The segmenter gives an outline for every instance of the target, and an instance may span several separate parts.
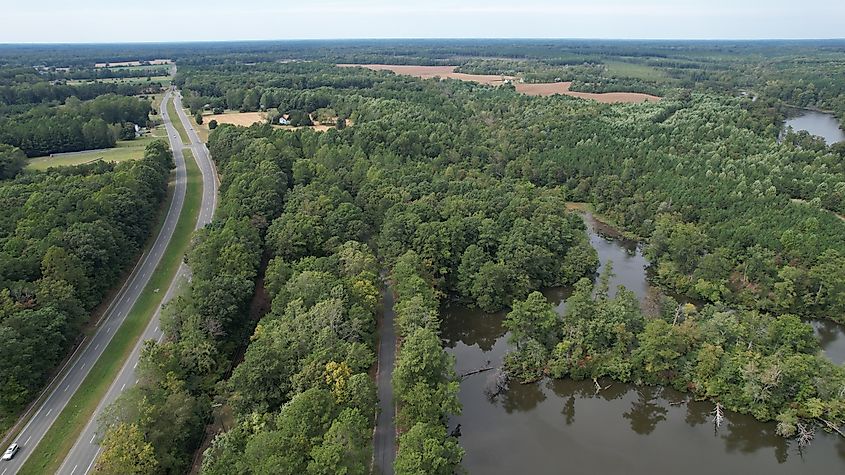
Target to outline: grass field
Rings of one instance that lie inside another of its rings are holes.
[[[182,211],[171,241],[154,273],[127,317],[64,410],[20,470],[19,474],[32,474],[55,473],[105,394],[149,322],[182,262],[182,257],[188,249],[201,205],[202,189],[202,177],[189,149],[185,149],[187,176],[187,193]]]
[[[647,65],[613,61],[609,61],[604,63],[608,71],[612,76],[633,78],[642,80],[655,81],[665,79],[666,77],[663,71],[657,69]]]
[[[185,111],[193,127],[201,141],[207,144],[210,131],[208,127],[209,116],[203,116],[203,125],[197,124],[195,117],[186,109]]]
[[[53,167],[78,165],[99,160],[117,162],[138,159],[142,158],[147,145],[155,140],[165,138],[160,130],[154,129],[151,134],[129,141],[118,141],[115,148],[100,150],[78,152],[67,154],[60,154],[52,156],[38,157],[30,159],[27,165],[28,169],[43,171]]]
[[[168,113],[172,122],[176,128],[182,140],[183,144],[187,145],[191,142],[183,125],[178,115],[174,104],[172,100],[168,102],[167,107]]]

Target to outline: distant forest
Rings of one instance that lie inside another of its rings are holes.
[[[613,380],[672,387],[764,421],[776,421],[778,435],[790,437],[845,424],[845,369],[823,357],[806,318],[845,320],[845,144],[828,145],[807,133],[780,133],[787,109],[793,106],[830,110],[845,120],[845,41],[667,42],[421,40],[417,41],[303,42],[0,48],[0,61],[9,67],[42,66],[49,81],[92,68],[94,61],[170,58],[180,67],[174,79],[193,115],[222,110],[306,115],[330,109],[352,125],[319,132],[309,128],[283,129],[263,122],[247,128],[221,124],[209,133],[208,146],[221,178],[219,211],[213,223],[197,233],[187,260],[194,274],[189,288],[162,312],[163,341],[144,347],[138,384],[125,392],[100,423],[104,449],[99,465],[104,472],[181,473],[189,469],[210,422],[233,418],[203,451],[202,473],[369,473],[377,397],[371,374],[377,353],[376,325],[384,279],[396,297],[396,329],[400,342],[393,379],[399,434],[395,470],[401,474],[453,474],[464,453],[448,426],[449,416],[460,413],[459,378],[439,336],[441,309],[454,303],[509,313],[505,321],[514,346],[503,370],[508,378],[530,383],[544,377]],[[664,295],[655,315],[644,313],[630,291],[611,297],[580,217],[567,209],[572,202],[586,203],[607,221],[644,243],[653,282],[690,305]],[[458,66],[462,72],[518,75],[527,82],[573,81],[573,90],[596,92],[633,91],[660,95],[662,101],[639,104],[605,104],[565,96],[529,97],[513,89],[452,80],[427,80],[358,68],[338,68],[335,63],[378,63]],[[6,219],[4,262],[25,267],[7,273],[8,307],[22,313],[36,284],[63,267],[50,263],[65,255],[42,243],[39,264],[14,257],[22,235],[54,211],[40,208]],[[117,124],[140,120],[146,102],[114,93],[84,100],[45,94],[50,118],[71,110],[82,120]],[[22,137],[45,117],[17,110],[0,120],[0,140],[19,123]],[[562,285],[574,289],[561,319],[537,290]],[[4,183],[17,187],[64,173],[49,175],[13,173]],[[79,309],[96,300],[102,287],[88,285]],[[122,114],[106,117],[100,106],[114,100]],[[45,228],[35,241],[58,246]],[[20,403],[29,394],[21,389],[9,404]],[[113,173],[131,173],[131,164],[113,168]]]

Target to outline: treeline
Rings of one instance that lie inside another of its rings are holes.
[[[250,331],[249,309],[264,249],[263,238],[264,224],[273,219],[285,196],[290,159],[272,144],[252,144],[248,137],[228,135],[229,140],[211,140],[208,145],[221,173],[220,206],[214,221],[196,234],[187,261],[192,274],[188,292],[169,303],[163,312],[161,326],[166,338],[159,344],[151,342],[144,348],[139,366],[140,383],[124,393],[106,413],[100,423],[104,450],[97,463],[101,473],[183,473],[190,467],[193,453],[198,447],[210,418],[217,385],[231,369],[233,357]]]
[[[397,426],[401,432],[394,467],[397,474],[435,474],[450,475],[456,472],[464,453],[456,438],[448,432],[448,417],[460,414],[461,405],[458,399],[459,381],[454,370],[454,358],[444,352],[439,334],[441,324],[439,316],[440,298],[429,277],[425,277],[425,267],[420,256],[409,250],[395,261],[391,276],[392,286],[397,298],[395,309],[397,333],[401,341],[392,380],[397,408]]]
[[[96,82],[73,85],[65,84],[56,84],[49,82],[42,81],[33,83],[17,83],[9,85],[0,85],[0,112],[10,106],[45,104],[61,104],[73,96],[84,101],[94,99],[105,94],[115,94],[121,96],[131,96],[142,94],[147,87],[143,84],[139,84],[108,82]]]
[[[0,142],[20,148],[30,157],[47,155],[52,153],[69,152],[113,147],[118,139],[126,140],[135,138],[135,125],[143,127],[148,126],[149,114],[152,109],[149,101],[107,93],[89,101],[81,101],[73,97],[68,99],[64,105],[55,107],[36,107],[25,113],[0,120]]]
[[[42,173],[21,174],[14,179],[0,182],[1,209],[0,222],[0,338],[0,411],[6,424],[30,401],[45,382],[47,376],[75,342],[92,309],[99,304],[139,252],[154,226],[158,212],[166,194],[166,183],[173,165],[171,153],[164,143],[158,141],[148,145],[143,159],[119,164],[102,163],[57,169]]]
[[[742,109],[748,101],[699,97],[686,102],[667,119],[656,122],[662,108],[676,109],[668,100],[649,112],[647,107],[640,108],[642,126],[626,139],[621,134],[547,154],[530,174],[568,174],[567,182],[578,199],[593,202],[597,210],[637,235],[650,238],[647,253],[655,265],[657,280],[670,288],[693,298],[734,304],[769,311],[821,316],[841,321],[843,313],[842,290],[845,280],[841,257],[845,252],[845,224],[837,215],[845,211],[842,151],[811,140],[786,140],[778,146],[767,131],[774,127],[765,116]],[[615,123],[617,132],[630,119],[610,120],[601,123]],[[528,170],[522,158],[508,166]],[[717,116],[721,126],[709,126]]]
[[[593,379],[608,377],[619,381],[640,384],[671,386],[699,398],[710,399],[722,407],[766,421],[776,421],[778,434],[785,437],[810,434],[818,428],[828,430],[845,424],[845,368],[832,363],[821,352],[812,328],[793,315],[772,316],[749,310],[736,310],[710,305],[698,310],[692,305],[679,306],[669,297],[663,302],[661,315],[644,317],[635,294],[622,288],[611,298],[605,277],[597,287],[585,279],[577,283],[561,317],[541,293],[535,291],[524,301],[516,301],[504,322],[517,349],[507,356],[506,365],[515,376],[532,381],[546,375],[556,378]]]
[[[340,196],[328,201],[322,194],[341,192],[325,183],[303,183],[297,179],[297,165],[308,152],[305,138],[266,127],[246,129],[222,126],[211,135],[215,149],[252,134],[250,149],[264,150],[281,141],[296,151],[297,160],[293,163],[295,186],[286,198],[283,213],[269,224],[267,235],[268,254],[272,256],[266,271],[264,286],[272,310],[258,323],[242,362],[237,366],[220,394],[234,413],[237,424],[227,432],[217,436],[203,459],[203,473],[369,473],[376,402],[375,387],[368,373],[375,360],[375,323],[379,297],[379,266],[374,254],[362,241],[371,232]],[[262,169],[258,175],[269,181],[280,173]],[[297,235],[309,238],[307,246],[297,243]],[[266,189],[261,183],[254,183],[256,192]],[[231,165],[253,170],[249,164],[235,164]],[[265,203],[280,206],[281,201],[273,200]]]

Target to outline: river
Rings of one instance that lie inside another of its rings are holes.
[[[845,141],[845,133],[842,129],[838,120],[831,114],[808,110],[798,109],[798,115],[786,119],[784,129],[791,126],[795,131],[804,130],[813,135],[822,137],[829,146],[835,143]]]
[[[610,381],[601,381],[602,386],[610,386],[596,395],[593,381],[549,380],[529,385],[513,383],[508,391],[491,402],[484,393],[492,371],[471,376],[462,381],[459,395],[464,414],[453,418],[451,425],[461,424],[461,445],[467,450],[463,465],[471,474],[635,474],[678,473],[712,475],[716,473],[842,473],[845,468],[845,440],[820,431],[810,446],[801,453],[794,444],[776,435],[774,423],[761,423],[748,416],[727,412],[725,424],[716,432],[712,420],[713,403],[690,401],[687,395],[668,389],[637,386]],[[491,365],[498,366],[509,349],[506,332],[502,326],[504,313],[487,314],[471,309],[453,307],[445,310],[442,335],[447,351],[456,357],[457,374]],[[610,288],[623,285],[636,293],[647,306],[657,292],[646,280],[646,261],[637,243],[621,238],[611,229],[586,215],[589,237],[599,256],[602,268],[612,260],[614,273]],[[829,356],[845,360],[845,335],[838,325],[813,323]],[[562,311],[569,290],[552,288],[543,293]]]

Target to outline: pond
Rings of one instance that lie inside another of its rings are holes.
[[[795,131],[804,130],[813,135],[822,137],[829,146],[835,143],[845,141],[845,132],[841,129],[839,121],[832,114],[815,111],[799,109],[794,117],[787,118],[784,125],[784,129],[791,126]]]
[[[726,422],[716,432],[712,419],[713,403],[691,401],[686,395],[670,389],[637,386],[610,381],[599,381],[605,389],[597,394],[593,381],[549,380],[530,385],[512,384],[508,391],[491,401],[485,393],[492,371],[471,376],[462,381],[459,395],[464,413],[452,419],[451,425],[461,424],[461,445],[467,450],[463,465],[471,474],[549,473],[626,474],[681,473],[695,474],[732,473],[842,473],[845,468],[845,439],[819,432],[810,446],[801,453],[794,444],[776,435],[775,424],[759,422],[748,416],[726,412]],[[477,310],[453,307],[445,311],[442,335],[447,351],[456,357],[456,369],[459,374],[489,366],[499,366],[509,348],[506,332],[502,326],[504,313],[485,314]],[[636,293],[646,306],[659,293],[649,285],[646,276],[647,262],[636,242],[623,239],[611,229],[587,215],[588,232],[603,267],[612,260],[614,273],[611,290],[622,284]],[[817,333],[828,351],[845,351],[845,338],[839,326],[815,323]],[[543,293],[562,311],[569,289],[552,289]]]

